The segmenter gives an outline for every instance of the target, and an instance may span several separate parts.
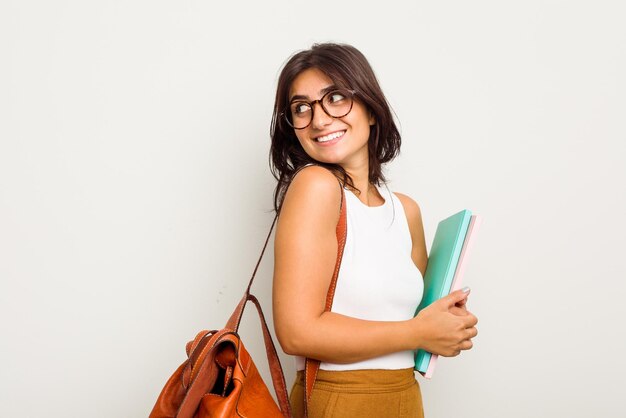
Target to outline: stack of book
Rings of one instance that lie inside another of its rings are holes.
[[[474,238],[482,220],[480,216],[474,215],[468,210],[464,210],[439,222],[432,245],[424,278],[424,291],[422,300],[417,309],[416,314],[432,303],[454,291],[460,289],[467,259],[473,244]],[[416,352],[415,363],[415,370],[419,371],[425,378],[432,378],[438,356],[420,349]]]

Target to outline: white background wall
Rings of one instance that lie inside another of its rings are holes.
[[[472,288],[470,308],[481,319],[475,349],[456,358],[442,360],[432,382],[420,378],[427,417],[621,417],[626,345],[624,325],[626,202],[625,184],[626,8],[621,1],[531,1],[348,2],[77,1],[2,0],[0,10],[0,405],[6,417],[146,417],[168,376],[184,360],[184,345],[200,328],[221,328],[244,290],[270,222],[274,181],[268,170],[269,124],[278,70],[290,54],[317,41],[347,41],[362,50],[370,60],[401,123],[404,142],[401,157],[387,170],[393,189],[410,194],[422,206],[428,243],[440,219],[466,207],[484,216],[485,220],[465,279]],[[271,317],[271,250],[261,269],[255,289]],[[266,371],[257,319],[248,314],[243,337]],[[289,382],[294,370],[291,359],[283,357]]]

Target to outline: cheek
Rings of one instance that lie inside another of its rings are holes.
[[[297,140],[300,144],[302,148],[306,150],[308,146],[310,146],[310,144],[308,144],[308,141],[306,135],[301,131],[297,131],[295,140]]]
[[[354,126],[358,127],[359,130],[367,130],[375,124],[375,119],[366,109],[360,106],[355,113],[352,121]]]
[[[353,126],[361,135],[366,135],[364,136],[369,137],[369,131],[375,127],[370,124],[370,122],[369,118],[367,115],[363,114],[364,115],[359,115],[358,119],[355,120]]]

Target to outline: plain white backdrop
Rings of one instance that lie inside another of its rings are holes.
[[[431,382],[419,377],[428,418],[621,417],[626,345],[624,326],[626,206],[626,100],[626,9],[622,1],[446,1],[434,2],[294,1],[246,2],[116,0],[104,2],[3,0],[0,4],[0,405],[6,417],[147,417],[166,379],[185,358],[184,345],[201,328],[222,328],[243,292],[270,224],[274,181],[268,170],[269,126],[277,75],[291,53],[322,41],[349,42],[369,58],[400,122],[403,139],[402,155],[387,168],[391,189],[411,195],[422,209],[429,244],[439,220],[466,207],[485,217],[465,279],[472,288],[469,307],[480,319],[474,350],[441,362]],[[253,288],[271,319],[272,252],[270,248]],[[258,322],[249,310],[242,333],[261,370],[267,374]],[[289,384],[293,380],[294,361],[282,356]]]

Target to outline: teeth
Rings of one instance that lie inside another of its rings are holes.
[[[337,138],[341,136],[345,133],[345,131],[342,131],[333,133],[330,134],[325,136],[319,137],[317,139],[318,142],[326,142]]]

